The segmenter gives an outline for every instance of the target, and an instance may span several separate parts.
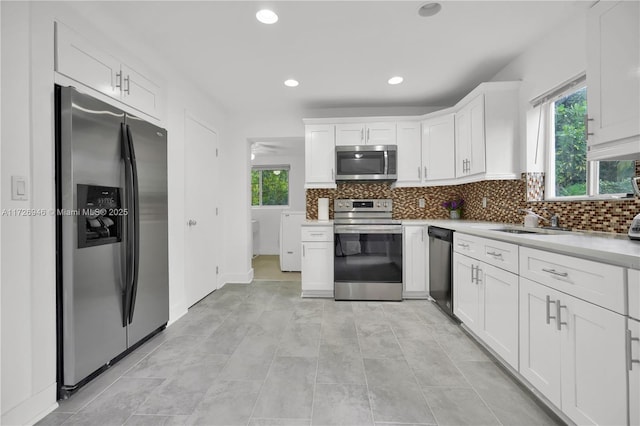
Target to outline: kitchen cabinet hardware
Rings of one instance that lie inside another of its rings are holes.
[[[315,236],[322,236],[325,234],[323,233],[312,233],[314,232],[310,233],[310,235]]]
[[[122,72],[117,72],[116,75],[116,82],[115,87],[121,90],[122,92]]]
[[[563,322],[561,318],[562,308],[566,308],[567,306],[561,304],[560,300],[556,300],[556,318],[557,330],[561,332],[562,326],[563,325],[567,325],[567,322]]]
[[[460,248],[461,247],[465,249],[469,248],[469,244],[463,243],[459,243],[457,244]]]
[[[418,165],[417,169],[418,171],[418,178],[420,181],[421,177],[421,169]]]
[[[627,369],[632,372],[633,368],[633,364],[640,364],[640,359],[634,359],[632,351],[632,343],[635,341],[640,343],[640,337],[633,337],[631,330],[627,329],[626,332],[626,339],[627,361]]]
[[[427,167],[424,167],[424,178],[427,179]]]
[[[542,268],[542,271],[558,276],[565,277],[569,276],[567,272],[558,272],[554,269],[550,269]]]
[[[557,320],[556,316],[552,316],[551,313],[550,304],[552,303],[556,304],[558,302],[556,301],[552,301],[549,295],[547,295],[546,298],[546,324],[550,324],[551,319],[555,319]]]
[[[492,252],[488,252],[487,254],[492,256],[502,258],[502,253]]]
[[[474,281],[474,273],[475,265],[472,264],[471,267],[471,277],[470,282],[473,283]]]
[[[371,129],[367,128],[367,132],[366,141],[368,143],[370,139],[370,130]]]
[[[360,140],[363,141],[364,141],[364,130],[362,127],[360,134],[361,132],[361,136]]]
[[[480,265],[477,265],[476,268],[476,276],[475,281],[476,279],[476,284],[479,285],[483,282],[482,281],[480,278],[480,271],[481,273]]]
[[[124,80],[126,83],[126,88],[124,90],[129,96],[130,94],[130,77],[128,74],[127,76]]]
[[[589,132],[589,122],[595,121],[594,120],[594,119],[587,116],[585,116],[585,130],[587,137],[595,135],[594,134],[593,132]]]

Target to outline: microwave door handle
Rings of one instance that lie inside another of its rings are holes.
[[[389,163],[388,152],[386,149],[383,151],[384,155],[384,175],[388,175]]]

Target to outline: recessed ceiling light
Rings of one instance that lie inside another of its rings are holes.
[[[441,9],[442,8],[441,4],[432,2],[433,3],[428,3],[424,4],[419,8],[418,13],[420,16],[425,17],[429,17],[434,15],[438,13]]]
[[[278,15],[274,12],[272,10],[266,9],[262,9],[256,13],[256,17],[259,22],[266,24],[273,24],[277,22],[278,20]]]
[[[284,84],[289,87],[295,87],[299,85],[299,83],[297,80],[291,79],[289,79],[285,81]]]
[[[399,76],[394,76],[388,80],[388,84],[392,85],[396,85],[402,83],[403,81],[403,77]]]

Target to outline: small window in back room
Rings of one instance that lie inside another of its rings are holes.
[[[251,171],[252,207],[267,206],[288,206],[289,202],[289,166],[274,166],[264,167],[254,166]]]
[[[548,182],[547,189],[547,198],[583,197],[601,195],[620,195],[632,192],[631,179],[635,174],[635,162],[631,160],[609,161],[587,161],[587,131],[586,127],[587,107],[587,87],[579,85],[577,89],[573,87],[548,102],[551,122],[550,151],[547,175]]]

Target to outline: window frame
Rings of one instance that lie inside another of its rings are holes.
[[[547,94],[536,99],[541,100],[538,104],[542,109],[542,118],[547,124],[545,134],[546,161],[545,162],[545,182],[544,201],[568,201],[625,199],[628,193],[599,194],[599,176],[600,172],[599,161],[591,161],[587,160],[586,169],[586,195],[561,196],[556,194],[555,142],[555,104],[558,100],[571,94],[583,88],[587,88],[587,108],[588,106],[588,87],[584,78],[584,73],[569,81],[558,88],[552,90]],[[586,141],[587,145],[588,150],[588,141]]]
[[[254,171],[259,171],[259,204],[255,205],[251,204],[251,209],[285,209],[290,207],[290,176],[291,166],[286,164],[284,165],[252,165],[250,173],[250,186],[251,184],[251,176]],[[275,170],[287,171],[287,204],[275,205],[262,205],[262,196],[263,190],[262,186],[263,178],[262,171],[277,171]],[[250,188],[251,198],[253,198],[253,190]]]

